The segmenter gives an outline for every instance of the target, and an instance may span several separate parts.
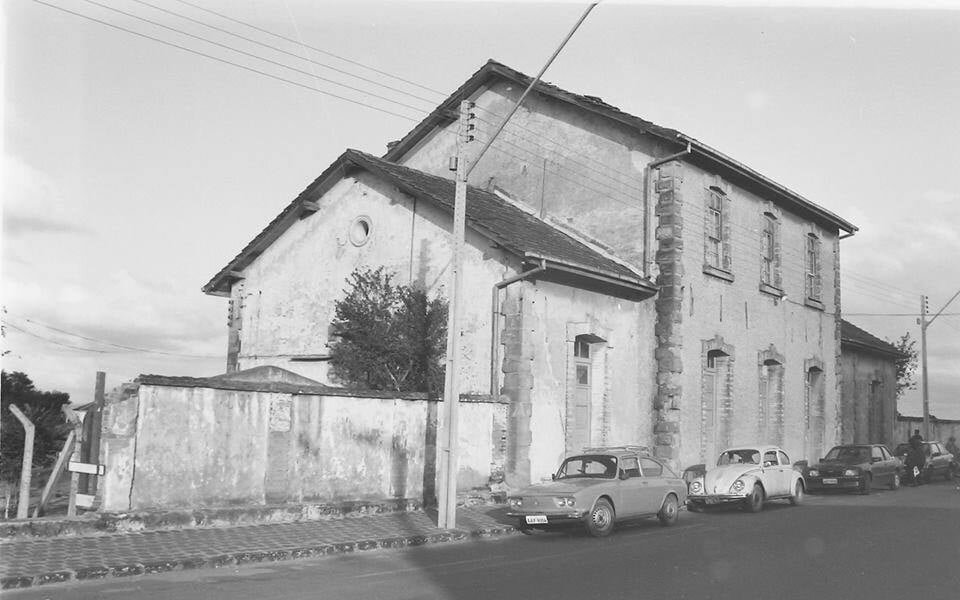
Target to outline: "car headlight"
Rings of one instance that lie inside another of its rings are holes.
[[[555,497],[554,500],[558,507],[573,507],[575,504],[575,497]]]
[[[703,490],[703,485],[701,481],[695,479],[690,485],[690,493],[699,493]]]
[[[518,497],[510,497],[509,499],[508,497],[508,502],[511,508],[518,508],[522,506],[522,498]]]
[[[743,480],[737,479],[732,485],[730,489],[732,493],[740,494],[745,488],[745,484]]]
[[[808,475],[814,477],[818,477],[819,475],[819,471],[816,469],[811,469],[808,471]]]
[[[844,472],[844,476],[851,477],[855,477],[860,475],[860,473],[859,469],[846,469]]]

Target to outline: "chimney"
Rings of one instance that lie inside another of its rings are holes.
[[[386,144],[388,152],[393,150],[400,142],[400,140],[393,140],[395,141],[391,141]]]

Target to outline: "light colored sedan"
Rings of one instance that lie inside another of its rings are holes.
[[[729,503],[738,503],[751,512],[759,512],[767,500],[788,499],[794,506],[802,502],[806,489],[804,480],[800,471],[794,468],[786,453],[780,447],[763,445],[750,445],[727,449],[721,453],[715,466],[709,468],[689,483],[688,506],[693,510],[702,510],[705,506]]]
[[[669,526],[677,521],[679,510],[686,498],[686,483],[661,461],[649,455],[644,446],[623,446],[618,447],[590,448],[566,458],[549,482],[535,484],[520,490],[508,498],[509,515],[518,518],[518,528],[527,534],[534,530],[581,524],[594,536],[606,536],[613,530],[615,523],[623,520],[644,517],[657,517],[662,525]]]

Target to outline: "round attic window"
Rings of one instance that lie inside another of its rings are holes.
[[[351,243],[356,246],[363,246],[369,239],[371,231],[371,222],[370,217],[363,215],[354,219],[349,228],[349,238]]]

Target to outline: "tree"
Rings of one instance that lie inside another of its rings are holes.
[[[332,374],[349,386],[363,389],[426,392],[434,396],[442,393],[444,374],[442,362],[445,352],[448,303],[441,297],[430,298],[425,291],[415,286],[393,284],[393,276],[381,267],[376,269],[358,268],[348,277],[344,298],[335,303],[335,318],[332,324],[331,361]]]
[[[918,365],[918,351],[916,348],[916,340],[912,340],[909,332],[898,338],[894,345],[901,354],[901,357],[895,359],[896,371],[896,379],[897,383],[896,394],[899,399],[904,391],[916,389],[916,382],[914,379]]]
[[[33,467],[47,466],[55,460],[71,428],[62,409],[69,401],[69,395],[61,392],[46,392],[37,390],[29,377],[23,372],[3,372],[0,393],[0,427],[2,431],[0,444],[0,480],[11,482],[17,480],[20,474],[25,434],[23,426],[9,409],[10,404],[15,404],[35,426]]]

